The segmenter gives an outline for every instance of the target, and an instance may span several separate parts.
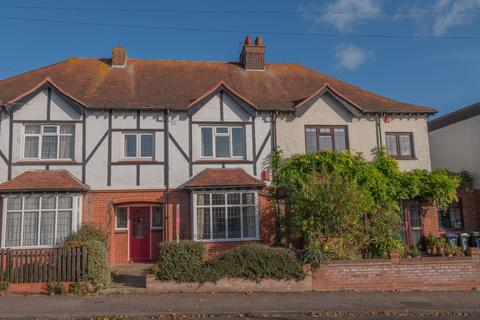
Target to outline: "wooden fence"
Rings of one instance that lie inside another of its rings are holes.
[[[61,282],[72,282],[82,280],[87,271],[87,261],[88,257],[86,248],[75,247],[77,248],[67,248],[45,249],[0,250],[0,281],[11,283],[38,283]]]

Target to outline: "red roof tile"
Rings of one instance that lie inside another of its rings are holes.
[[[110,59],[73,58],[13,77],[0,82],[0,105],[4,105],[36,87],[47,78],[58,86],[73,99],[80,101],[90,108],[138,108],[185,109],[194,101],[200,98],[222,82],[252,104],[263,110],[294,110],[295,106],[313,95],[326,84],[347,100],[353,103],[364,112],[435,113],[435,109],[396,101],[386,98],[297,64],[266,64],[266,70],[261,72],[246,71],[239,63],[227,62],[200,62],[129,59],[124,68],[112,68]]]
[[[86,191],[90,188],[87,185],[83,184],[66,170],[35,170],[24,172],[18,176],[11,180],[0,184],[0,192],[13,192],[50,191]]]
[[[218,187],[261,187],[265,184],[260,180],[247,174],[243,169],[237,168],[208,168],[210,169],[205,169],[195,176],[190,179],[185,185],[186,188]]]

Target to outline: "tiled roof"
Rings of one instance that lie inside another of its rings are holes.
[[[191,189],[208,187],[212,188],[219,187],[261,187],[265,184],[260,180],[247,174],[243,169],[237,168],[209,168],[202,171],[187,182],[186,181],[185,187]]]
[[[241,96],[262,110],[274,110],[293,111],[298,104],[312,96],[326,84],[344,98],[353,103],[363,112],[435,113],[435,109],[396,101],[386,98],[297,64],[278,63],[266,65],[266,70],[259,72],[246,71],[239,63],[229,62],[200,62],[129,59],[124,68],[111,68],[111,59],[73,58],[0,81],[0,105],[5,105],[31,90],[47,79],[61,88],[63,92],[73,99],[80,101],[89,108],[101,108],[186,109],[190,104],[210,91],[222,82]]]
[[[11,180],[0,184],[0,192],[21,192],[44,191],[86,191],[90,188],[82,183],[66,170],[33,170],[24,172],[18,176]]]
[[[449,113],[445,115],[433,120],[428,123],[428,130],[431,131],[439,129],[454,123],[468,119],[475,116],[480,115],[480,102],[479,102],[463,108]]]

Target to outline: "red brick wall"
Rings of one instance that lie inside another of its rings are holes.
[[[313,290],[397,290],[426,289],[430,290],[439,289],[470,289],[480,286],[480,253],[475,251],[475,256],[444,258],[423,258],[347,261],[329,262],[312,272],[312,282]]]
[[[479,210],[478,210],[480,203],[479,198],[480,194],[480,190],[476,190],[473,192],[458,191],[458,196],[461,203],[463,216],[464,228],[466,230],[478,230],[480,227],[480,223]]]

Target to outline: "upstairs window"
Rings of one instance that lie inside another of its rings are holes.
[[[307,126],[305,129],[306,147],[306,151],[309,152],[325,151],[327,149],[338,152],[348,149],[347,128],[346,126]]]
[[[25,125],[24,130],[24,137],[23,141],[24,147],[24,159],[32,159],[36,160],[40,159],[49,160],[74,160],[74,125]]]
[[[410,132],[388,132],[385,134],[386,140],[385,142],[388,155],[389,155],[397,159],[414,159],[413,138],[413,134]]]
[[[129,159],[152,159],[154,152],[154,137],[152,133],[124,133],[124,158]]]
[[[245,131],[244,127],[231,127],[220,126],[216,127],[201,127],[201,156],[205,158],[244,158],[246,154],[245,152],[246,148],[245,141]]]

